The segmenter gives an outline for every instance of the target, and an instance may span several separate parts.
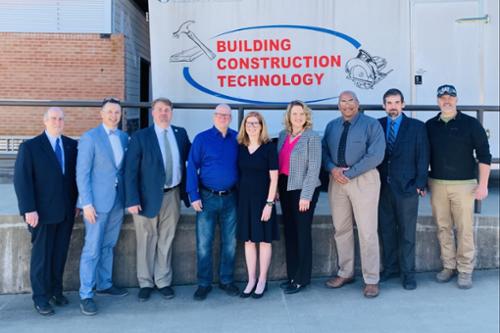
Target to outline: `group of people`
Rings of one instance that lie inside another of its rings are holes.
[[[473,201],[487,197],[491,156],[485,131],[477,120],[457,110],[457,91],[452,85],[442,85],[436,92],[441,113],[424,123],[404,115],[404,95],[397,89],[390,89],[382,97],[387,116],[378,120],[361,113],[355,92],[343,91],[337,102],[342,116],[328,123],[322,139],[313,129],[311,110],[303,101],[292,101],[285,112],[284,127],[276,142],[271,140],[264,118],[257,112],[246,113],[238,132],[229,127],[232,117],[230,105],[219,104],[213,114],[213,127],[196,135],[192,145],[184,128],[172,126],[173,106],[170,100],[161,97],[152,102],[153,125],[129,136],[117,128],[121,118],[121,102],[114,98],[104,98],[101,111],[102,124],[83,134],[78,142],[63,135],[64,113],[60,108],[49,108],[44,115],[45,132],[20,146],[15,167],[14,183],[20,210],[31,232],[32,250],[30,270],[34,307],[42,315],[54,315],[53,305],[62,306],[69,302],[63,294],[62,278],[75,217],[83,212],[85,239],[80,260],[80,309],[84,315],[95,315],[98,311],[93,294],[124,296],[129,292],[113,283],[113,251],[118,239],[125,210],[132,214],[137,240],[137,277],[139,285],[138,301],[147,301],[155,290],[167,299],[175,297],[172,281],[172,249],[182,201],[196,211],[197,288],[192,297],[203,301],[212,290],[213,274],[212,251],[217,224],[220,231],[219,289],[232,296],[261,298],[267,290],[267,277],[272,255],[272,243],[280,238],[275,205],[278,200],[281,207],[285,239],[287,280],[279,285],[286,294],[299,293],[310,284],[313,262],[311,227],[321,184],[319,175],[322,168],[329,173],[328,195],[332,214],[338,261],[337,275],[325,282],[328,288],[339,288],[354,281],[354,222],[359,236],[364,297],[376,297],[379,293],[379,282],[400,276],[404,289],[415,289],[415,239],[419,200],[430,188],[432,208],[437,225],[443,268],[436,277],[439,282],[448,282],[458,272],[458,287],[471,288],[474,264]],[[242,291],[233,281],[236,240],[243,241],[248,280]],[[476,181],[477,159],[479,173]]]

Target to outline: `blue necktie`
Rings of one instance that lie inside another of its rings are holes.
[[[396,138],[395,129],[395,122],[393,119],[390,124],[390,128],[387,143],[387,149],[389,154],[391,154],[393,149]]]
[[[55,148],[55,153],[57,160],[59,163],[61,167],[62,172],[64,173],[63,159],[62,155],[62,151],[60,145],[60,139],[58,138],[56,139]]]

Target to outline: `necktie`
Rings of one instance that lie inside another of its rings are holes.
[[[122,160],[123,156],[123,149],[121,145],[120,138],[119,138],[116,130],[110,130],[109,133],[109,139],[113,153],[116,166],[118,167],[120,164]]]
[[[387,143],[387,150],[389,154],[391,154],[393,149],[394,144],[396,139],[395,128],[395,122],[393,119],[390,124],[390,128]]]
[[[63,159],[62,154],[62,150],[60,146],[60,138],[58,138],[56,139],[55,148],[55,153],[57,160],[60,165],[62,172],[64,173]]]
[[[173,161],[171,149],[170,144],[168,139],[167,130],[165,130],[164,133],[164,141],[165,163],[165,185],[168,187],[172,185],[172,177]]]
[[[341,167],[348,167],[345,157],[346,148],[346,144],[348,132],[350,126],[350,122],[346,121],[343,124],[343,131],[340,140],[338,148],[337,158],[338,166]]]

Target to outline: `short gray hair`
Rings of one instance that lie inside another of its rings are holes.
[[[62,109],[63,108],[57,107],[50,107],[50,108],[46,110],[43,116],[43,120],[46,121],[49,119],[49,113],[55,111],[61,112],[61,113],[64,119],[64,113]]]
[[[344,94],[348,94],[352,96],[355,101],[359,104],[359,100],[355,92],[348,90],[344,90],[346,91],[342,91],[339,95],[339,100],[338,100],[340,104],[340,96],[342,96]]]

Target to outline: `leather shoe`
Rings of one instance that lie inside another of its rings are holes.
[[[401,273],[392,271],[386,271],[384,270],[380,275],[380,282],[384,282],[391,279],[395,278],[399,278]]]
[[[379,288],[378,284],[366,284],[363,291],[364,296],[368,298],[373,298],[378,296],[379,294]]]
[[[153,290],[153,288],[149,287],[143,287],[145,288],[140,288],[138,295],[138,298],[140,302],[142,302],[147,301],[150,297],[151,294]]]
[[[299,292],[305,288],[306,286],[307,285],[291,284],[288,288],[284,289],[284,293],[287,294],[294,294]]]
[[[109,288],[102,290],[96,290],[96,294],[99,295],[119,296],[124,296],[128,295],[128,293],[127,289],[118,287],[113,285]]]
[[[407,290],[413,290],[417,288],[417,284],[414,276],[405,276],[404,275],[402,284],[404,289]]]
[[[34,304],[34,307],[39,314],[43,316],[50,316],[55,314],[55,313],[51,305],[47,303],[45,304]]]
[[[240,298],[249,298],[254,292],[257,286],[257,283],[255,283],[254,287],[252,289],[249,293],[245,293],[243,289],[241,293],[240,294]]]
[[[338,276],[332,278],[325,282],[326,287],[331,288],[339,288],[347,284],[353,283],[354,281],[354,277],[346,278]]]
[[[165,286],[167,287],[159,288],[158,287],[158,292],[166,299],[171,299],[175,297],[175,293],[173,289],[169,286]]]
[[[220,289],[225,291],[226,293],[227,294],[231,296],[238,296],[240,293],[239,289],[235,284],[231,282],[232,283],[224,284],[220,283],[219,286]]]
[[[281,283],[279,284],[281,285],[279,285],[281,289],[286,289],[290,287],[292,284],[293,286],[293,282],[289,280],[288,280],[286,281],[285,281]]]
[[[267,290],[267,283],[263,291],[259,294],[254,291],[252,294],[252,298],[257,299],[258,299],[262,298]]]
[[[50,302],[51,303],[57,306],[64,306],[68,304],[70,304],[69,303],[68,299],[63,295],[62,294],[58,295],[55,295],[51,297]]]
[[[193,296],[194,299],[200,301],[205,300],[208,294],[212,289],[212,287],[210,286],[198,286],[198,287]]]

